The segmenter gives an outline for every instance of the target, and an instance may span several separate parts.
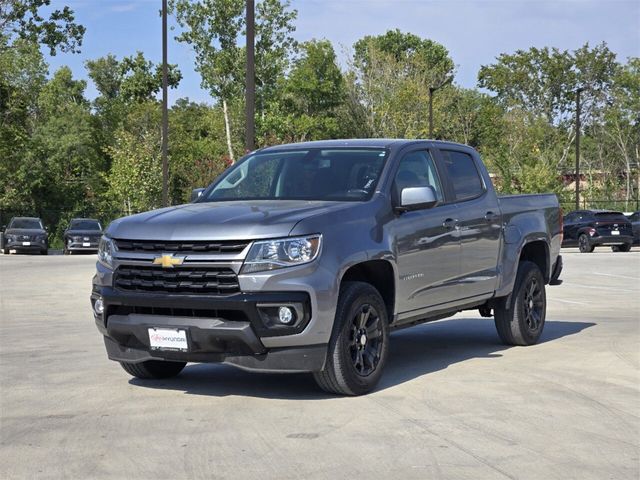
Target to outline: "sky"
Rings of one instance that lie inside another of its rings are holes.
[[[333,43],[342,65],[346,64],[347,55],[354,42],[366,35],[376,35],[395,28],[437,41],[448,49],[457,69],[455,83],[467,88],[476,87],[479,67],[493,63],[498,55],[532,47],[556,47],[562,50],[575,50],[587,42],[592,46],[605,41],[621,62],[631,56],[640,56],[640,0],[315,0],[292,0],[292,5],[298,12],[294,37],[299,41],[326,38]],[[48,58],[51,72],[63,65],[69,65],[75,77],[88,80],[87,95],[94,98],[97,92],[85,73],[84,62],[112,53],[119,58],[141,51],[153,62],[161,62],[161,0],[51,0],[52,9],[69,5],[75,12],[77,21],[87,28],[81,54],[60,54]],[[187,97],[193,101],[212,103],[211,97],[200,86],[200,77],[194,67],[195,56],[189,47],[174,40],[177,30],[170,33],[168,51],[169,63],[176,63],[183,74],[183,79],[178,88],[170,91],[170,105],[178,98]],[[169,19],[169,26],[176,23]]]

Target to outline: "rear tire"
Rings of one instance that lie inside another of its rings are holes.
[[[536,344],[544,328],[546,312],[546,295],[543,274],[535,263],[528,261],[522,261],[519,266],[512,294],[501,302],[501,304],[494,309],[496,329],[502,342],[508,345],[519,345],[524,346]]]
[[[341,287],[336,313],[333,331],[328,348],[327,359],[324,370],[313,374],[318,385],[327,392],[340,395],[362,395],[374,389],[380,378],[388,357],[389,345],[389,332],[386,306],[379,292],[370,284],[362,282],[345,282]]]
[[[126,372],[135,377],[142,379],[161,379],[175,377],[181,372],[186,365],[186,362],[160,361],[154,360],[150,360],[139,363],[120,362],[120,364]]]
[[[4,255],[9,255],[10,253],[10,252],[9,248],[3,248],[2,250]]]
[[[616,245],[611,247],[612,251],[615,252],[629,252],[631,249],[631,244],[624,244],[620,245]]]
[[[588,235],[584,234],[579,235],[578,242],[579,249],[581,253],[592,253],[595,247],[591,244]]]

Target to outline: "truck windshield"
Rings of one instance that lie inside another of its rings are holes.
[[[341,201],[361,201],[369,199],[374,191],[387,156],[385,149],[348,148],[318,149],[292,150],[257,153],[248,157],[223,174],[215,183],[206,190],[199,201],[204,202],[243,200],[318,200]]]
[[[101,227],[98,221],[92,220],[75,220],[70,223],[69,230],[93,230],[100,231]]]
[[[43,228],[41,223],[39,219],[23,218],[17,218],[13,219],[8,228],[11,229],[37,229],[42,230]]]

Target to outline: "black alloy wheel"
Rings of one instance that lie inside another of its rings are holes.
[[[350,352],[353,365],[357,374],[364,377],[370,375],[377,367],[381,357],[383,329],[380,317],[375,307],[367,303],[362,305],[353,317],[351,325]]]
[[[545,305],[545,301],[543,296],[542,289],[536,276],[529,276],[526,280],[525,286],[523,284],[524,292],[523,306],[524,312],[524,320],[530,332],[536,334],[541,325]]]

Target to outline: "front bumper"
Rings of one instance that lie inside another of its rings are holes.
[[[93,251],[97,252],[99,246],[98,242],[85,242],[77,241],[79,242],[72,241],[71,243],[67,242],[66,247],[67,251]]]
[[[99,297],[103,300],[104,312],[101,316],[94,313],[96,325],[104,337],[108,355],[111,360],[136,363],[148,360],[169,360],[191,362],[219,362],[234,365],[245,369],[278,372],[312,372],[322,370],[326,359],[326,344],[280,348],[266,347],[263,340],[301,333],[307,326],[311,317],[311,303],[307,292],[291,292],[240,293],[226,296],[153,294],[125,292],[109,287],[94,286],[92,306]],[[188,351],[151,349],[148,330],[153,327],[181,329],[187,331]],[[277,325],[269,315],[273,305],[292,305],[298,313],[293,326]]]
[[[28,241],[29,245],[25,245],[25,241],[8,241],[5,237],[4,244],[4,248],[9,250],[24,251],[42,251],[48,248],[46,241]]]

